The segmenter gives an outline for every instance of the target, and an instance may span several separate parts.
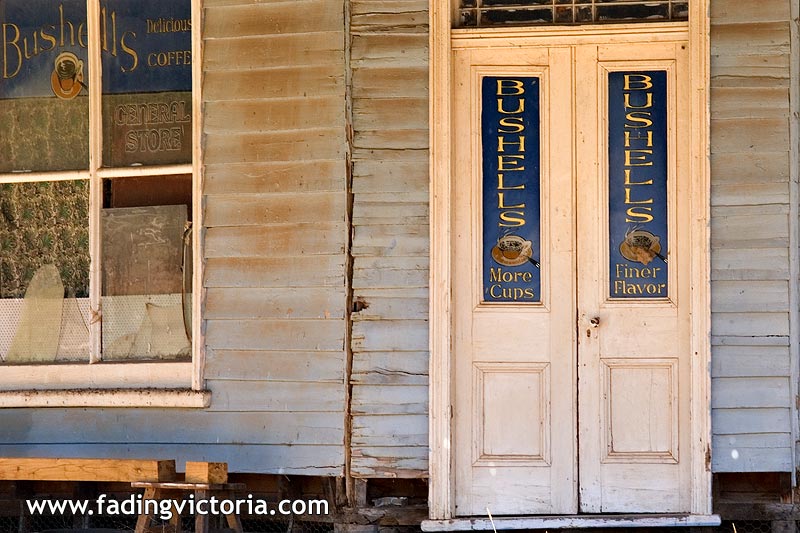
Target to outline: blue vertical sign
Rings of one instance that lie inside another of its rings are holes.
[[[541,303],[541,280],[539,259],[541,250],[540,187],[540,80],[536,77],[483,77],[481,89],[481,125],[483,185],[483,302]]]
[[[667,118],[667,71],[627,71],[608,73],[608,112],[609,202],[609,249],[610,297],[629,299],[664,299],[668,297],[668,216],[667,189],[668,167]]]

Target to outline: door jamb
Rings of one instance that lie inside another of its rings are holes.
[[[446,520],[454,517],[454,490],[452,460],[452,389],[451,242],[451,90],[451,67],[452,57],[451,28],[457,12],[450,0],[429,0],[430,174],[430,269],[429,340],[430,354],[429,377],[429,519]],[[709,0],[696,0],[690,3],[689,38],[691,69],[691,193],[692,202],[691,239],[692,316],[691,419],[692,447],[690,451],[692,487],[691,514],[708,516],[711,512],[710,357],[710,134],[709,89],[710,85]],[[504,32],[493,29],[483,32],[498,37]],[[525,32],[528,28],[511,28],[516,36]],[[553,26],[563,35],[564,27]],[[536,33],[545,34],[539,26]],[[481,31],[469,30],[479,36]]]

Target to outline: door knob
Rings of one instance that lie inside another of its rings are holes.
[[[590,323],[593,328],[597,328],[600,324],[600,319],[599,317],[595,317],[590,320]]]

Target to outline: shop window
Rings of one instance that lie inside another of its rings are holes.
[[[626,0],[460,0],[458,26],[463,27],[485,27],[518,25],[577,24],[651,22],[688,20],[688,0],[664,0],[648,1]]]
[[[108,361],[187,360],[191,358],[193,145],[191,1],[187,0],[4,0],[0,13],[3,52],[0,56],[0,343],[0,361],[5,365],[20,365]]]

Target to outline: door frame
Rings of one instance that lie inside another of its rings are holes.
[[[623,43],[626,35],[657,31],[686,31],[687,23],[660,23],[597,25],[573,27],[550,26],[479,29],[451,29],[456,16],[456,6],[449,0],[429,0],[430,26],[430,280],[429,331],[430,354],[429,377],[429,519],[446,520],[455,517],[454,492],[452,405],[453,394],[451,276],[452,221],[451,154],[452,51],[455,47],[474,46],[480,39],[480,47],[499,46],[523,42],[543,44],[594,38]],[[709,0],[694,0],[690,3],[688,30],[691,67],[691,148],[689,172],[691,176],[691,282],[692,286],[691,315],[691,381],[690,388],[691,418],[689,426],[691,434],[692,482],[691,515],[707,515],[711,514],[710,325],[710,229],[709,97],[710,77]]]

